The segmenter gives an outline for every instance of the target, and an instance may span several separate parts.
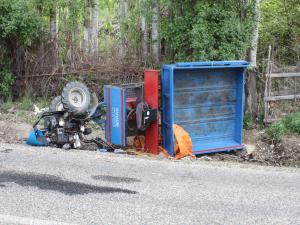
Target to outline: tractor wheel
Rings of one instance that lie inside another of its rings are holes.
[[[91,96],[90,92],[87,87],[83,83],[77,82],[69,82],[63,89],[61,97],[64,109],[69,112],[75,115],[81,115],[85,114],[88,110],[91,100]]]
[[[64,109],[61,98],[61,96],[58,96],[56,97],[52,100],[50,104],[49,109],[50,112],[59,111],[63,111]]]

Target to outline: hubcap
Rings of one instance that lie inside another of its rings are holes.
[[[80,107],[84,105],[86,101],[86,97],[85,93],[81,90],[77,88],[74,88],[70,91],[69,98],[70,103],[76,107]]]

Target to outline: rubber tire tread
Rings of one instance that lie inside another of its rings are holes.
[[[91,95],[89,90],[86,85],[80,82],[74,81],[76,82],[71,82],[66,85],[63,89],[61,96],[61,99],[65,110],[75,115],[81,115],[85,114],[88,110],[91,100]],[[70,91],[74,88],[80,89],[83,93],[84,92],[86,96],[86,101],[84,105],[80,107],[77,107],[72,104],[69,100],[68,95],[69,97]]]
[[[49,107],[49,112],[59,111],[57,109],[58,104],[61,104],[62,102],[61,96],[58,96],[53,99],[52,100]]]

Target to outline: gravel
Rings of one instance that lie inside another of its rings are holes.
[[[6,204],[0,204],[0,225],[8,221],[13,221],[17,224],[30,224],[23,221],[37,221],[36,224],[43,224],[38,221],[56,221],[56,223],[87,224],[224,224],[300,224],[300,170],[295,168],[264,167],[255,165],[208,161],[194,161],[188,160],[179,162],[124,155],[86,151],[65,150],[49,148],[37,148],[24,145],[0,144],[0,202]]]

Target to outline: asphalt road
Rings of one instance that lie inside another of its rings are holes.
[[[0,224],[103,224],[128,224],[132,225],[151,224],[248,224],[300,224],[300,171],[292,168],[279,168],[216,162],[186,161],[178,162],[104,153],[80,151],[66,151],[48,148],[35,148],[23,145],[0,144]]]

